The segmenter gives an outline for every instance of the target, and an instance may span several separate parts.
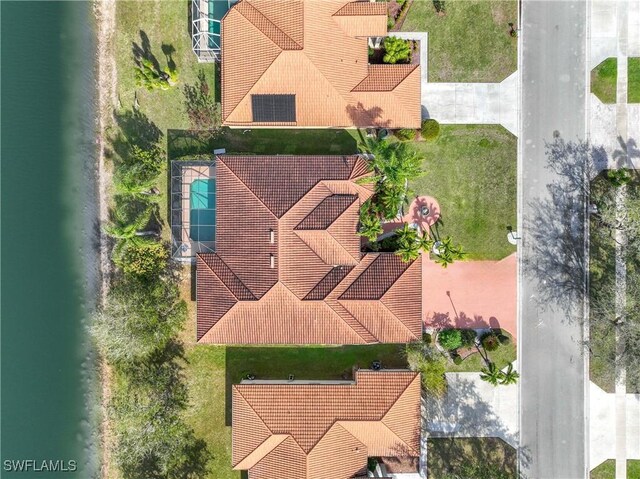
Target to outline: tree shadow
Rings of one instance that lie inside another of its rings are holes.
[[[503,448],[504,463],[502,465],[516,477],[517,464],[516,449],[519,443],[518,433],[509,429],[493,408],[481,395],[473,381],[464,377],[476,373],[462,373],[453,375],[448,374],[448,391],[442,399],[428,396],[423,401],[423,435],[431,439],[440,438],[447,440],[439,441],[437,456],[452,458],[456,461],[469,456],[469,445],[472,450],[472,457],[482,463],[496,463],[495,446]],[[530,451],[520,449],[521,463],[527,465],[530,461]],[[453,438],[469,438],[469,441],[461,441]],[[482,446],[487,442],[492,444],[488,447]],[[516,385],[499,387],[507,387],[516,388]],[[435,441],[430,441],[431,448]],[[501,442],[495,442],[497,437]]]
[[[153,54],[148,36],[143,30],[139,30],[140,39],[140,43],[132,42],[132,51],[136,65],[140,65],[141,59],[144,59],[152,63],[156,71],[160,71],[160,66],[156,56]]]
[[[366,109],[362,103],[358,102],[356,106],[347,104],[346,111],[354,126],[358,128],[363,128],[375,126],[378,127],[389,127],[390,123],[390,120],[383,121],[381,120],[383,112],[382,108],[376,106]]]
[[[161,49],[164,55],[168,66],[170,70],[174,70],[176,69],[176,65],[174,60],[173,59],[173,55],[176,51],[173,45],[164,43],[161,45]]]
[[[572,321],[581,315],[582,309],[574,306],[583,302],[586,294],[585,283],[585,267],[586,203],[589,195],[590,181],[598,174],[594,157],[602,162],[603,151],[581,141],[569,142],[557,137],[553,142],[546,144],[547,168],[555,174],[555,179],[546,186],[548,194],[546,198],[537,198],[527,205],[533,210],[532,216],[525,216],[524,227],[528,233],[525,237],[523,246],[530,250],[530,254],[524,255],[524,275],[536,283],[539,294],[536,300],[541,310],[558,309],[564,312],[568,321]]]

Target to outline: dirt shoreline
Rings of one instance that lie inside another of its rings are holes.
[[[108,195],[112,181],[111,172],[106,163],[105,152],[107,145],[107,131],[113,120],[112,112],[117,103],[117,74],[114,47],[116,0],[95,0],[94,7],[94,13],[96,20],[97,44],[97,77],[96,86],[98,93],[98,113],[97,117],[98,129],[97,145],[98,151],[98,185],[99,219],[102,227],[108,220]],[[107,409],[111,394],[112,371],[106,361],[100,357],[99,361],[101,393],[100,456],[100,477],[105,478],[113,477],[114,472],[111,468],[112,433],[108,419]],[[108,249],[108,240],[101,227],[100,238],[100,261],[102,277],[101,290],[99,301],[101,307],[104,303],[109,286],[111,272],[111,267]]]

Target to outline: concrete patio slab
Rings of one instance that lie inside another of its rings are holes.
[[[517,289],[517,265],[515,253],[500,261],[457,261],[445,269],[424,257],[423,264],[423,310],[425,326],[434,328],[455,327],[479,329],[493,327],[504,329],[516,337],[517,333],[516,319]]]

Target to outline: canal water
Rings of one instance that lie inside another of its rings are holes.
[[[95,52],[95,29],[91,3],[74,1],[0,1],[1,26],[1,171],[1,318],[1,478],[97,478],[97,373],[86,332],[88,317],[93,309],[100,281],[98,256],[96,191]]]

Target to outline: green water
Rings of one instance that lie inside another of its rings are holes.
[[[95,372],[85,333],[88,313],[93,306],[99,275],[96,252],[95,163],[95,138],[94,29],[91,4],[83,2],[11,2],[2,0],[0,4],[1,22],[1,331],[1,436],[1,478],[86,478],[95,477],[95,400]],[[77,463],[76,472],[9,472],[6,461],[35,460],[41,469],[41,461],[62,461],[57,467],[71,469],[70,460]]]

